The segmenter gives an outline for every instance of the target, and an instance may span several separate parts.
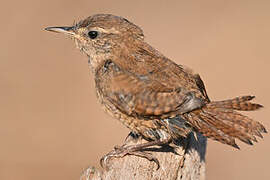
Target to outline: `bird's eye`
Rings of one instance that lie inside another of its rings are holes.
[[[88,35],[91,39],[94,39],[98,36],[98,32],[96,31],[90,31],[89,30]]]

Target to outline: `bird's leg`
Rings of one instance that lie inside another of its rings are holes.
[[[114,146],[114,149],[119,149],[119,148],[127,146],[129,144],[138,144],[138,141],[142,140],[142,136],[136,133],[131,131],[127,136],[124,141],[124,144],[120,146],[118,145]]]
[[[115,147],[112,151],[103,157],[100,161],[101,166],[104,168],[104,166],[107,170],[107,164],[110,160],[112,158],[119,158],[123,157],[127,155],[133,155],[148,159],[150,161],[154,161],[157,165],[158,166],[157,169],[159,168],[159,160],[158,162],[157,158],[153,157],[151,153],[145,152],[140,150],[146,149],[145,148],[157,145],[162,145],[167,144],[172,141],[171,140],[169,137],[168,139],[164,139],[152,141],[140,144],[130,145],[124,145],[119,147]]]

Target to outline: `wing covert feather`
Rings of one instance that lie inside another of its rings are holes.
[[[139,116],[156,116],[169,117],[175,114],[183,113],[194,109],[202,106],[201,102],[195,97],[194,93],[188,92],[185,88],[181,87],[175,88],[166,87],[165,85],[154,79],[151,76],[143,75],[138,76],[128,72],[119,71],[112,76],[111,75],[106,84],[107,88],[105,89],[104,93],[109,100],[115,105],[123,112],[130,115]]]

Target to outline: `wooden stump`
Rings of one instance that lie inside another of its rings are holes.
[[[161,167],[157,170],[157,165],[153,162],[147,160],[136,156],[128,155],[122,158],[111,159],[108,170],[99,170],[94,167],[90,167],[85,170],[82,174],[80,180],[164,180],[205,180],[205,160],[206,146],[207,142],[205,137],[198,133],[195,134],[191,133],[189,137],[183,140],[182,144],[186,144],[186,151],[184,151],[183,146],[180,145],[175,148],[174,149],[168,146],[160,147],[156,147],[146,150],[152,153],[159,161]]]

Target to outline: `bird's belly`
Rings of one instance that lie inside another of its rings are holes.
[[[141,135],[146,139],[151,140],[163,139],[167,139],[170,136],[165,126],[161,122],[159,119],[141,119],[126,114],[121,112],[116,106],[104,97],[103,98],[102,94],[97,91],[97,95],[98,99],[101,104],[104,111],[121,122],[128,128],[132,131]]]

